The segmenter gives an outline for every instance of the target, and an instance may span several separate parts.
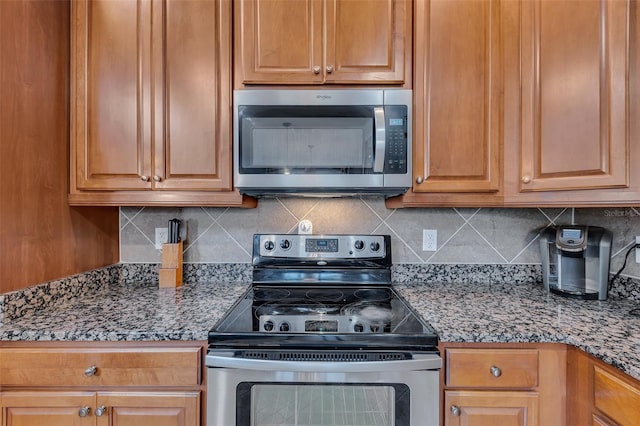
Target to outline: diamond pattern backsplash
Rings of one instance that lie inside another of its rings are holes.
[[[155,249],[155,228],[166,227],[169,219],[177,216],[187,228],[187,237],[185,241],[184,261],[188,263],[251,263],[252,239],[253,233],[296,233],[299,221],[305,219],[312,221],[314,234],[391,234],[394,263],[429,264],[540,264],[538,241],[540,231],[549,225],[560,224],[584,224],[602,226],[612,231],[614,235],[611,273],[616,272],[623,264],[625,255],[640,233],[640,208],[605,208],[583,209],[534,208],[524,209],[490,208],[451,208],[387,209],[381,198],[347,198],[327,199],[287,198],[261,199],[257,209],[246,209],[190,207],[178,208],[124,207],[120,208],[120,243],[121,263],[160,263],[161,251]],[[437,229],[437,251],[422,251],[422,229]],[[635,263],[635,253],[631,252],[623,276],[640,277],[640,264]]]

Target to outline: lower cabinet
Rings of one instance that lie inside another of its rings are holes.
[[[521,426],[538,424],[538,394],[534,392],[508,391],[445,391],[445,405],[447,409],[444,414],[444,424],[453,426],[464,425],[500,425]]]
[[[566,346],[558,344],[443,344],[441,349],[445,359],[443,397],[443,425],[448,426],[481,426],[488,425],[531,426],[564,425],[565,408]]]
[[[101,426],[194,426],[199,424],[200,412],[200,392],[106,392],[38,391],[9,391],[2,394],[2,426],[86,426],[90,425]]]
[[[0,349],[0,400],[1,426],[200,426],[204,417],[205,386],[202,377],[202,362],[204,342],[172,343],[141,342],[137,343],[117,343],[57,342],[52,343],[10,344]]]
[[[567,424],[574,425],[615,426],[640,426],[640,381],[633,378],[613,367],[576,348],[571,347],[568,351],[567,416]]]

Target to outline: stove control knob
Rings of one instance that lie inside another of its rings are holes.
[[[283,250],[287,250],[291,247],[291,243],[290,240],[286,239],[285,239],[280,242],[280,246]]]
[[[356,249],[357,250],[362,250],[364,247],[364,242],[361,240],[356,240],[354,246]]]
[[[370,244],[370,249],[374,252],[376,252],[380,250],[380,243],[375,241]]]
[[[274,328],[274,324],[271,320],[267,320],[263,325],[264,330],[268,332],[272,331]]]
[[[359,323],[356,323],[354,326],[354,332],[358,332],[359,333],[364,331],[364,327],[363,324]]]
[[[271,251],[274,249],[275,245],[273,241],[269,240],[268,240],[264,243],[264,247],[267,251]]]
[[[287,322],[282,322],[284,323],[280,324],[279,330],[282,332],[286,332],[290,331],[290,324]]]

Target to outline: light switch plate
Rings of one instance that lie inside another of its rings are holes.
[[[635,252],[635,257],[636,263],[640,263],[640,249],[636,247]],[[636,245],[639,244],[640,244],[640,236],[636,236],[635,239]]]
[[[155,228],[155,247],[158,251],[162,249],[162,244],[166,243],[168,240],[168,228]]]

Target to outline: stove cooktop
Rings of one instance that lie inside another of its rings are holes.
[[[287,286],[252,286],[209,333],[209,343],[218,346],[266,346],[310,347],[329,344],[337,348],[388,347],[416,350],[436,347],[437,335],[431,327],[420,319],[404,300],[389,286],[366,287],[362,286]]]
[[[437,345],[437,336],[434,330],[419,317],[391,286],[391,256],[390,235],[314,235],[258,234],[254,236],[253,257],[253,285],[209,332],[209,346],[221,348],[293,348],[354,349],[433,350]]]

